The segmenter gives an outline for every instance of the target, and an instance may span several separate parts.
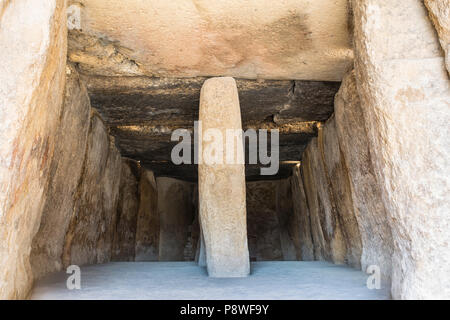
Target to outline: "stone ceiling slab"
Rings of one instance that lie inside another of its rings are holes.
[[[352,62],[352,56],[347,0],[295,0],[269,1],[253,0],[174,0],[170,1],[162,0],[82,0],[70,2],[78,8],[71,11],[70,21],[73,31],[69,37],[69,59],[79,64],[82,71],[98,75],[141,75],[167,77],[230,76],[249,79],[270,79],[339,81]]]
[[[186,79],[167,78],[133,77],[86,76],[82,78],[87,85],[90,95],[92,106],[98,109],[105,121],[110,125],[150,125],[191,127],[194,120],[198,120],[198,112],[200,89],[206,78],[190,78]],[[272,121],[279,124],[284,123],[307,121],[323,121],[329,118],[333,110],[334,95],[339,88],[340,82],[308,81],[248,80],[236,79],[239,95],[243,125]]]

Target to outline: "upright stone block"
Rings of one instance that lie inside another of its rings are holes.
[[[135,261],[159,261],[159,247],[160,225],[160,220],[157,203],[158,199],[156,180],[152,171],[142,168],[141,169],[139,188],[139,194],[140,196],[136,230]]]
[[[422,1],[353,0],[356,84],[367,128],[370,154],[376,178],[381,187],[381,197],[387,213],[387,220],[391,227],[393,243],[392,262],[392,298],[397,299],[450,299],[450,217],[449,213],[450,201],[449,122],[450,83],[443,54],[435,31]]]
[[[158,197],[157,203],[160,226],[159,235],[159,261],[185,261],[184,251],[188,243],[189,229],[194,219],[195,212],[192,201],[193,184],[188,182],[168,177],[157,177],[156,181]]]
[[[201,90],[199,116],[204,137],[199,139],[199,154],[212,153],[222,151],[222,157],[216,157],[219,163],[200,163],[204,160],[200,156],[198,168],[199,209],[206,251],[206,259],[208,274],[213,277],[239,277],[248,276],[250,269],[249,256],[247,240],[246,211],[245,173],[244,164],[227,164],[226,157],[225,139],[227,129],[241,129],[241,118],[238,94],[235,79],[228,77],[207,79]],[[207,137],[209,129],[216,129],[216,133],[221,132],[224,141],[219,140],[217,135]],[[242,147],[242,141],[238,140],[235,149]]]

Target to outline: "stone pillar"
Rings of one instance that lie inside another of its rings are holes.
[[[213,277],[239,277],[248,276],[250,269],[249,256],[247,240],[246,211],[245,173],[244,164],[226,164],[225,139],[227,129],[241,129],[241,118],[238,94],[235,79],[228,77],[207,79],[201,90],[199,117],[202,125],[203,139],[199,138],[199,154],[204,156],[220,153],[216,163],[206,162],[204,157],[200,157],[198,167],[199,209],[206,252],[206,259],[208,274]],[[223,139],[222,144],[217,135],[207,141],[208,129],[216,129],[216,133],[221,132]],[[237,147],[242,147],[242,140],[237,141]]]

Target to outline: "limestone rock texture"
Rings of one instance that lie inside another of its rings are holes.
[[[49,185],[38,232],[34,237],[32,245],[31,260],[34,277],[38,278],[50,272],[60,271],[62,267],[61,258],[65,236],[73,211],[76,199],[77,188],[80,182],[85,157],[91,112],[88,94],[86,89],[80,82],[79,76],[74,68],[68,65],[66,74],[65,94],[60,123],[56,135],[55,156],[52,160],[49,173]]]
[[[302,157],[301,167],[305,194],[309,209],[311,230],[313,240],[315,260],[327,260],[339,264],[343,264],[346,262],[347,248],[341,224],[334,200],[332,188],[329,183],[323,157],[323,139],[313,138],[307,147]]]
[[[447,71],[450,73],[450,2],[446,0],[424,0],[424,3],[429,11],[429,15],[438,34],[440,43],[442,48],[445,52],[445,57]]]
[[[3,1],[0,10],[0,111],[1,115],[0,138],[0,249],[1,270],[0,275],[0,299],[26,298],[32,284],[32,275],[29,258],[33,236],[38,230],[40,219],[45,200],[51,165],[55,147],[55,135],[61,117],[66,65],[66,33],[65,1],[39,1]]]
[[[124,179],[119,190],[121,175],[121,157],[101,118],[96,111],[91,108],[87,91],[73,65],[68,65],[66,69],[66,78],[65,95],[59,125],[55,134],[55,154],[50,165],[49,182],[38,231],[33,239],[30,259],[34,277],[39,278],[51,272],[58,271],[71,264],[105,263],[111,260],[114,237],[116,230],[116,217],[118,213],[119,191],[123,196],[129,196],[128,190],[134,186],[129,179]],[[122,200],[119,212],[126,206]],[[134,259],[134,240],[131,245],[133,250],[132,259]],[[117,228],[123,228],[122,220]]]
[[[81,0],[72,2],[80,8],[79,29],[75,29],[74,44],[69,56],[72,61],[79,64],[83,72],[102,75],[146,75],[162,77],[229,76],[252,79],[295,79],[339,81],[351,63],[352,55],[349,32],[347,0],[290,0],[267,3],[259,0],[242,1],[178,0],[170,1],[154,0],[148,1],[130,0],[125,2],[118,0]]]
[[[120,185],[119,190],[119,195],[113,241],[113,248],[111,260],[115,261],[135,261],[135,256],[138,214],[140,205],[139,182],[140,167],[138,163],[133,160],[127,159],[123,159],[122,161]]]
[[[196,253],[195,260],[201,268],[202,267],[206,267],[206,256],[204,239],[203,234],[201,228],[201,222],[200,225],[200,231],[197,248]]]
[[[387,213],[393,241],[392,262],[392,297],[396,299],[417,299],[450,298],[450,231],[450,218],[449,214],[450,200],[449,152],[450,148],[450,104],[450,84],[442,51],[435,31],[422,1],[353,0],[356,82],[367,130],[371,158],[376,178],[381,187],[383,203]]]
[[[81,181],[78,187],[75,206],[64,241],[64,248],[62,259],[64,267],[73,264],[81,265],[108,262],[111,257],[111,250],[113,239],[115,220],[119,195],[120,176],[122,163],[120,155],[113,143],[103,122],[96,112],[92,110],[84,168]]]
[[[335,99],[335,125],[339,142],[340,156],[345,163],[340,165],[347,168],[348,176],[350,180],[350,190],[346,190],[351,197],[354,212],[360,232],[362,249],[361,256],[361,270],[366,270],[369,265],[379,265],[382,276],[382,281],[385,285],[389,285],[391,272],[392,236],[386,210],[381,197],[381,187],[377,181],[372,163],[366,127],[364,120],[363,111],[356,86],[355,72],[351,71],[344,78],[340,89]],[[348,178],[343,177],[344,181]]]
[[[201,162],[198,166],[198,179],[199,211],[202,230],[205,242],[207,270],[209,275],[215,277],[240,277],[247,276],[250,271],[250,265],[247,238],[245,173],[244,164],[226,164],[226,143],[219,143],[218,138],[214,137],[208,141],[204,137],[199,139]],[[200,100],[199,120],[202,121],[203,133],[210,129],[216,129],[222,137],[226,137],[226,129],[242,130],[238,93],[235,80],[229,77],[207,79],[201,89]],[[205,157],[208,153],[212,159],[216,153],[216,160],[207,163]],[[239,145],[233,150],[239,150]]]
[[[297,260],[297,252],[294,244],[293,239],[296,235],[290,228],[289,223],[291,222],[290,218],[293,214],[293,205],[291,183],[291,178],[283,179],[277,181],[276,188],[276,210],[277,214],[280,233],[281,246],[283,255],[283,260],[289,261],[293,261]]]
[[[119,188],[121,177],[121,165],[122,159],[120,154],[114,143],[112,136],[110,140],[108,152],[108,158],[106,164],[104,175],[100,183],[102,187],[101,193],[103,201],[102,215],[101,216],[100,224],[96,226],[98,231],[99,237],[96,251],[97,263],[105,263],[111,260],[114,231],[116,223],[118,201],[120,189]]]
[[[135,261],[158,261],[159,257],[159,246],[160,224],[160,219],[158,209],[158,196],[156,182],[153,172],[141,167],[140,179],[138,188],[139,196],[140,194],[138,212],[136,224],[135,249]]]
[[[291,179],[291,190],[293,206],[292,213],[289,217],[288,225],[290,234],[295,247],[296,248],[297,260],[308,261],[314,260],[314,248],[311,230],[310,214],[300,169],[300,165],[294,167]]]
[[[159,261],[185,261],[185,248],[188,243],[189,237],[189,230],[195,218],[195,209],[193,203],[193,193],[194,187],[193,183],[187,182],[172,178],[166,177],[157,177],[156,181],[158,198],[157,202],[158,206],[159,223],[160,227],[159,234]]]
[[[324,170],[328,185],[331,191],[330,196],[333,208],[339,222],[345,242],[346,250],[346,263],[356,268],[360,268],[360,263],[362,248],[360,232],[354,210],[353,201],[351,195],[351,189],[348,168],[345,162],[343,153],[340,148],[336,126],[336,121],[333,115],[319,131],[319,140]]]

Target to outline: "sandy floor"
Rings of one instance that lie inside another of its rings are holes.
[[[344,266],[340,266],[324,262],[284,262],[253,262],[251,275],[247,278],[221,279],[208,277],[205,268],[200,268],[193,262],[119,262],[81,267],[81,290],[67,290],[66,285],[66,280],[69,275],[64,272],[53,274],[37,283],[32,295],[31,299],[174,299],[178,300],[187,299],[389,299],[389,294],[387,289],[372,290],[366,289],[366,280],[368,276],[361,271]]]

